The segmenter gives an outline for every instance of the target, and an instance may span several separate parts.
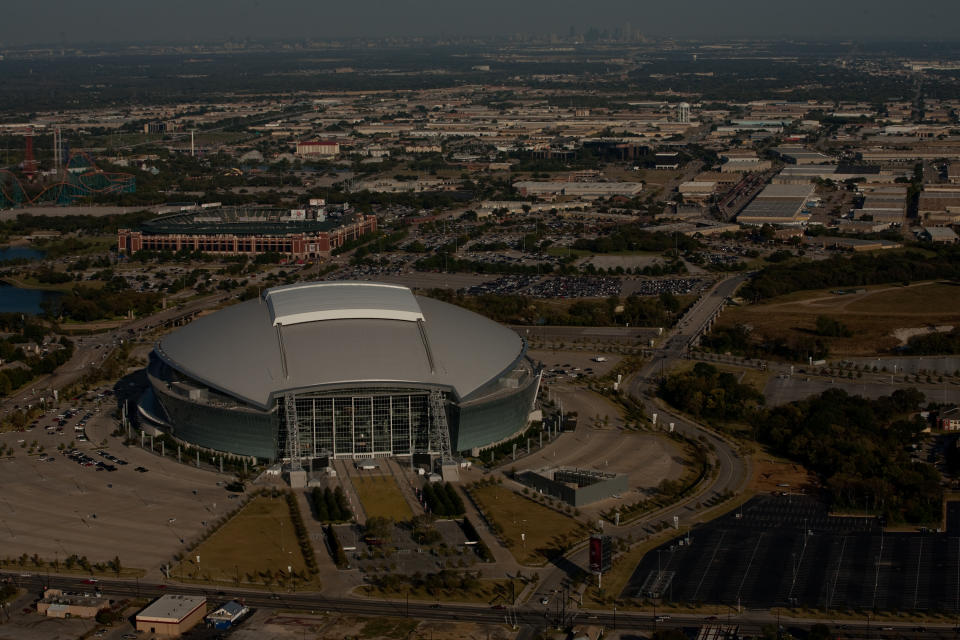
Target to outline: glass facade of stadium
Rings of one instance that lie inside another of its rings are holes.
[[[357,458],[400,456],[422,453],[440,453],[437,443],[431,440],[430,393],[435,387],[376,384],[353,384],[295,391],[296,420],[302,458],[330,456]],[[188,378],[152,353],[148,371],[151,389],[140,402],[140,415],[174,437],[192,445],[227,453],[271,460],[282,458],[287,449],[284,398],[279,396],[270,412],[253,407]],[[507,371],[471,395],[472,399],[456,403],[446,394],[447,419],[453,451],[463,451],[495,444],[514,435],[525,427],[539,386],[540,374],[525,356],[521,356]]]

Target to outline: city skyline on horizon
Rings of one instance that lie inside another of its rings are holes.
[[[879,40],[902,41],[956,40],[954,25],[960,17],[960,6],[939,2],[927,10],[905,12],[901,4],[886,0],[848,2],[840,6],[821,0],[811,0],[799,11],[785,5],[772,10],[768,3],[752,0],[723,4],[700,0],[687,0],[680,9],[661,6],[646,7],[624,0],[606,0],[588,5],[567,0],[549,3],[544,0],[529,0],[521,5],[495,0],[481,5],[424,0],[416,3],[388,3],[381,0],[359,0],[351,4],[331,6],[299,0],[280,0],[270,4],[257,0],[209,0],[196,4],[173,0],[159,12],[138,3],[101,0],[93,7],[53,0],[42,14],[23,4],[7,8],[7,18],[0,27],[0,46],[104,44],[140,42],[158,43],[209,42],[229,40],[260,40],[410,37],[444,38],[507,36],[517,34],[555,35],[562,37],[595,29],[600,32],[639,35],[654,39],[670,38],[704,40],[746,39],[751,40],[798,39],[812,41]]]

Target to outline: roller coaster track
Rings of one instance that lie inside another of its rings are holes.
[[[8,170],[0,168],[0,206],[7,207],[42,204],[56,204],[63,205],[72,204],[76,199],[107,194],[132,193],[136,190],[135,178],[132,174],[107,172],[101,170],[87,153],[81,152],[69,157],[63,179],[46,186],[36,194],[31,195],[16,175]]]

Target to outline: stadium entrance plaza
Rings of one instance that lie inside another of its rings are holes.
[[[576,411],[579,417],[576,431],[564,433],[549,446],[505,464],[502,468],[520,471],[559,467],[574,467],[610,473],[628,473],[629,491],[617,497],[605,499],[579,508],[589,514],[598,514],[618,505],[629,504],[648,497],[647,490],[655,488],[663,479],[674,480],[682,476],[685,454],[679,446],[664,435],[646,432],[625,431],[619,408],[607,399],[582,388],[559,384],[552,386],[551,394],[554,400],[562,399],[565,412]]]

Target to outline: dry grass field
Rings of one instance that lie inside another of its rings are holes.
[[[499,485],[487,485],[470,490],[472,494],[481,505],[486,515],[499,526],[511,552],[520,564],[540,565],[545,563],[555,552],[586,536],[585,526],[573,518],[554,511]]]
[[[238,513],[203,542],[172,570],[171,576],[177,579],[236,584],[239,576],[239,583],[259,583],[272,582],[264,573],[286,572],[289,566],[298,574],[304,574],[307,568],[301,553],[287,503],[283,497],[256,497]]]
[[[378,517],[390,518],[398,522],[411,519],[413,514],[396,484],[392,476],[378,476],[352,476],[350,479],[364,508],[367,518]]]
[[[866,288],[866,292],[840,295],[827,290],[797,292],[762,304],[728,308],[720,317],[719,326],[750,325],[756,334],[772,338],[793,338],[813,335],[817,317],[823,315],[840,321],[852,331],[853,335],[846,338],[828,338],[831,357],[866,356],[889,352],[902,343],[894,334],[897,329],[926,327],[932,325],[960,325],[960,286],[944,282],[925,282],[909,285],[883,285]]]

